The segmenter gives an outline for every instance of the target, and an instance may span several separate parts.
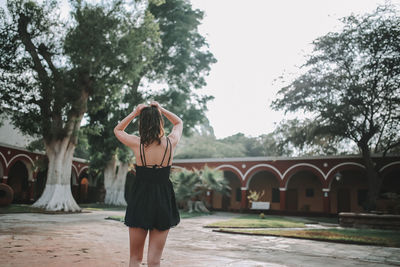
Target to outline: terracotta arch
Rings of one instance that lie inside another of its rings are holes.
[[[255,174],[260,172],[262,171],[266,171],[272,173],[278,181],[278,183],[281,183],[282,176],[278,169],[274,166],[269,164],[259,164],[250,168],[245,174],[245,179],[243,185],[243,187],[248,188],[249,185],[251,180],[254,176]]]
[[[254,170],[248,173],[250,174],[248,177],[246,187],[246,200],[243,204],[243,208],[250,208],[249,202],[247,198],[247,192],[250,193],[250,190],[255,191],[259,193],[263,192],[263,194],[259,200],[263,202],[269,202],[271,210],[280,210],[280,201],[274,201],[274,195],[279,188],[280,187],[281,179],[276,172],[272,171],[268,166],[260,166],[253,169]]]
[[[228,171],[229,171],[235,174],[239,179],[242,184],[243,180],[243,175],[238,168],[232,165],[228,164],[222,164],[224,165],[220,165],[214,168],[217,170]]]
[[[5,157],[1,151],[0,153],[0,164],[1,164],[3,168],[3,172],[5,173],[7,166],[7,161]]]
[[[28,171],[28,181],[33,182],[35,177],[33,167],[34,163],[33,161],[28,155],[24,154],[19,154],[17,155],[16,155],[9,161],[8,166],[8,171],[17,161],[21,161],[24,164]]]
[[[71,179],[72,177],[72,173],[74,173],[76,178],[76,184],[79,184],[79,180],[78,176],[79,177],[77,168],[73,165],[75,164],[72,164],[71,175]]]
[[[79,185],[79,181],[78,174],[75,168],[72,168],[71,177],[71,181],[72,185]]]
[[[354,162],[345,162],[338,164],[331,168],[327,174],[327,178],[326,182],[327,184],[326,188],[329,188],[330,191],[332,183],[332,182],[334,178],[335,174],[341,171],[349,170],[365,172],[365,168],[362,164]]]
[[[31,193],[31,186],[33,179],[33,173],[32,168],[28,162],[22,158],[16,158],[8,167],[8,175],[7,184],[14,189],[14,198],[13,202],[26,203],[30,200],[31,196],[30,191]]]
[[[379,171],[382,179],[382,183],[384,183],[386,178],[394,172],[396,173],[400,173],[400,162],[392,162],[395,164],[389,164],[385,165],[388,167],[384,168],[384,167]],[[397,177],[397,175],[395,179],[399,179]],[[383,184],[382,185],[383,187]]]
[[[242,192],[241,194],[242,181],[241,177],[235,172],[231,169],[227,168],[221,168],[218,170],[223,171],[224,180],[227,181],[230,188],[230,195],[228,196],[224,195],[220,195],[220,194],[213,191],[210,192],[209,200],[210,198],[210,204],[212,205],[218,202],[218,197],[220,202],[222,210],[239,210],[241,206],[241,198]],[[240,198],[238,201],[238,195]]]
[[[87,179],[87,183],[85,182],[84,184],[90,184],[90,179],[88,173],[85,171],[82,172],[80,172],[78,177],[77,175],[78,183],[79,184],[81,184],[83,179],[85,178]]]
[[[89,167],[88,166],[84,166],[84,167],[80,169],[78,177],[79,176],[84,172],[84,171],[89,169]]]
[[[382,167],[379,171],[380,175],[383,177],[384,177],[389,173],[395,170],[399,170],[400,168],[400,161],[397,161],[390,163]]]
[[[238,180],[236,181],[239,181],[240,184],[242,184],[242,180],[241,179],[239,175],[238,177],[238,174],[231,169],[230,169],[229,169],[222,168],[217,170],[220,170],[224,172],[230,172],[234,174],[236,178],[234,178]]]
[[[5,164],[4,165],[2,161],[0,164],[0,184],[2,181],[2,179],[5,174],[6,169]]]
[[[291,178],[297,173],[303,171],[308,171],[314,174],[318,179],[321,183],[322,188],[326,187],[326,181],[324,175],[324,173],[316,166],[311,164],[305,163],[301,163],[293,166],[286,170],[283,176],[282,183],[281,182],[282,188],[288,189],[287,188],[287,187]]]
[[[285,206],[280,208],[284,208],[289,211],[318,212],[324,212],[324,204],[323,189],[325,186],[326,181],[325,180],[319,171],[312,167],[307,165],[303,165],[301,166],[297,166],[286,172],[285,180],[282,181],[283,186],[281,190],[285,190],[283,195]]]
[[[33,162],[32,158],[25,154],[18,154],[14,156],[13,156],[8,163],[7,166],[10,166],[15,162],[19,160],[23,161],[26,164],[28,162],[33,165],[34,164],[34,160]]]

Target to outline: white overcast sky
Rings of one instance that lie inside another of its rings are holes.
[[[205,11],[205,16],[200,27],[200,31],[206,38],[210,46],[210,50],[218,60],[217,64],[212,65],[210,74],[206,79],[208,85],[199,92],[203,94],[213,95],[215,99],[209,102],[207,115],[218,139],[241,132],[249,136],[256,136],[274,131],[275,125],[285,118],[282,112],[272,111],[269,106],[272,100],[276,98],[276,93],[280,88],[280,84],[273,81],[284,74],[296,75],[299,71],[299,66],[305,62],[305,57],[311,50],[311,42],[318,37],[332,31],[340,30],[341,24],[337,19],[352,14],[362,14],[373,11],[380,4],[384,4],[386,0],[251,0],[191,0],[193,7]],[[393,4],[400,10],[400,0],[391,0]],[[0,6],[4,6],[6,0],[0,0]],[[62,0],[63,5],[67,7],[66,0]],[[301,114],[295,114],[290,116],[301,116]]]
[[[201,91],[216,98],[208,104],[209,111],[207,115],[218,139],[241,132],[249,136],[256,136],[271,132],[275,128],[274,123],[279,123],[284,117],[282,112],[272,111],[269,106],[280,87],[273,80],[285,73],[297,74],[299,65],[305,62],[305,55],[313,48],[310,44],[313,40],[331,31],[340,30],[341,24],[337,19],[352,14],[361,14],[375,10],[377,6],[386,1],[370,0],[277,0],[273,1],[265,0],[192,0],[193,7],[205,11],[205,16],[199,31],[207,38],[211,51],[218,60],[212,67],[210,74],[207,78],[207,86]],[[396,0],[391,2],[399,8],[400,1]]]

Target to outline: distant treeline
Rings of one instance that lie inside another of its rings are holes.
[[[357,154],[357,149],[353,146],[345,142],[338,144],[333,144],[330,138],[321,138],[317,140],[316,144],[310,144],[305,141],[307,133],[301,134],[294,138],[292,137],[297,128],[298,122],[289,122],[283,121],[273,132],[255,137],[246,136],[245,134],[239,133],[221,139],[217,139],[214,134],[211,126],[201,126],[201,130],[196,131],[190,136],[184,136],[178,145],[174,158],[177,159],[203,158],[243,157],[282,156],[300,156],[348,154]]]
[[[177,148],[175,155],[175,159],[204,158],[238,157],[274,156],[278,156],[287,155],[288,153],[274,139],[272,134],[264,135],[257,137],[247,137],[242,132],[222,139],[217,139],[213,134],[207,133],[196,133],[189,137],[183,137]]]

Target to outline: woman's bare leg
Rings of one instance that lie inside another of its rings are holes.
[[[156,229],[154,229],[150,231],[149,238],[149,243],[147,259],[147,263],[149,267],[156,267],[160,266],[160,262],[164,246],[165,246],[166,241],[169,230],[160,231]]]
[[[143,258],[143,254],[144,246],[147,234],[148,231],[140,228],[137,228],[129,227],[130,249],[130,260],[129,267],[139,267],[141,263]]]

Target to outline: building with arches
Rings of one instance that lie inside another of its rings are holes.
[[[23,134],[13,126],[8,117],[3,117],[3,124],[0,128],[0,182],[7,184],[13,188],[14,192],[14,203],[31,203],[37,200],[41,195],[45,187],[47,176],[47,157],[44,152],[40,151],[33,152],[26,149],[29,143],[35,140],[35,138]],[[75,200],[79,203],[90,201],[91,195],[95,195],[95,185],[88,175],[88,169],[89,165],[86,160],[74,157],[72,162],[71,179],[71,190]],[[86,188],[84,191],[81,187]],[[86,177],[86,180],[82,180]]]
[[[173,168],[200,169],[206,166],[224,171],[224,176],[229,182],[231,189],[231,196],[223,196],[214,192],[209,193],[209,204],[213,209],[226,210],[240,210],[245,211],[251,209],[247,197],[250,190],[259,191],[264,191],[261,201],[269,202],[271,211],[281,212],[335,214],[346,211],[357,212],[363,211],[363,205],[367,197],[368,185],[365,169],[360,156],[321,156],[317,157],[295,157],[291,158],[279,157],[257,157],[210,159],[175,159]],[[391,192],[400,194],[400,157],[375,157],[375,162],[383,181],[381,193]],[[391,201],[387,199],[378,199],[378,209],[390,210]]]
[[[361,157],[353,156],[326,156],[324,157],[302,157],[292,158],[278,157],[274,158],[264,157],[231,158],[213,159],[174,159],[173,168],[200,169],[206,166],[224,171],[224,179],[228,180],[231,190],[230,196],[224,196],[216,192],[210,192],[208,197],[210,206],[216,210],[246,211],[251,210],[247,197],[250,190],[259,192],[264,191],[261,201],[270,202],[270,212],[295,212],[334,214],[344,211],[363,212],[363,203],[366,199],[368,187],[364,166]],[[46,163],[47,157],[43,152],[32,152],[22,148],[0,142],[0,181],[11,186],[14,191],[14,203],[31,203],[39,198],[44,189],[47,170],[40,171],[38,165],[42,162]],[[71,177],[71,188],[73,196],[78,203],[94,201],[93,195],[98,195],[98,190],[87,174],[88,164],[85,159],[73,158]],[[374,158],[383,181],[381,193],[390,192],[400,194],[400,157],[386,157],[385,159],[379,158]],[[379,209],[391,211],[391,202],[387,199],[379,199],[378,204]],[[130,172],[134,175],[134,171]]]
[[[271,212],[297,212],[331,214],[336,214],[342,211],[349,211],[358,212],[363,211],[363,204],[367,196],[368,185],[362,158],[358,156],[322,156],[317,157],[257,157],[206,159],[175,159],[172,168],[201,169],[206,165],[223,171],[225,179],[229,182],[231,189],[230,197],[214,192],[209,192],[208,203],[214,210],[248,211],[250,207],[247,197],[251,189],[259,192],[264,191],[261,201],[269,202]],[[24,148],[32,139],[23,135],[6,122],[0,129],[0,182],[10,185],[14,191],[14,203],[32,203],[40,197],[45,187],[47,171],[43,166],[47,167],[47,158],[44,152],[33,152]],[[88,174],[89,163],[85,160],[74,157],[72,162],[71,183],[72,194],[78,203],[95,202],[101,190]],[[395,193],[400,195],[400,156],[395,157],[373,158],[380,175],[383,179],[381,190],[381,196],[385,193]],[[393,203],[388,199],[381,198],[378,202],[378,209],[389,211],[394,210]],[[134,169],[128,175],[134,175]]]
[[[9,185],[14,191],[14,203],[32,203],[40,197],[45,187],[47,175],[47,168],[42,169],[38,166],[43,165],[47,166],[47,156],[42,152],[32,152],[23,148],[10,145],[4,143],[0,143],[0,180],[1,182]],[[87,179],[88,162],[84,159],[76,158],[74,157],[72,162],[71,181],[71,187],[72,193],[76,201],[80,203],[87,201],[87,188],[86,191],[81,190],[81,184],[84,182],[86,189],[91,179]],[[85,201],[82,197],[81,192],[86,192]]]

